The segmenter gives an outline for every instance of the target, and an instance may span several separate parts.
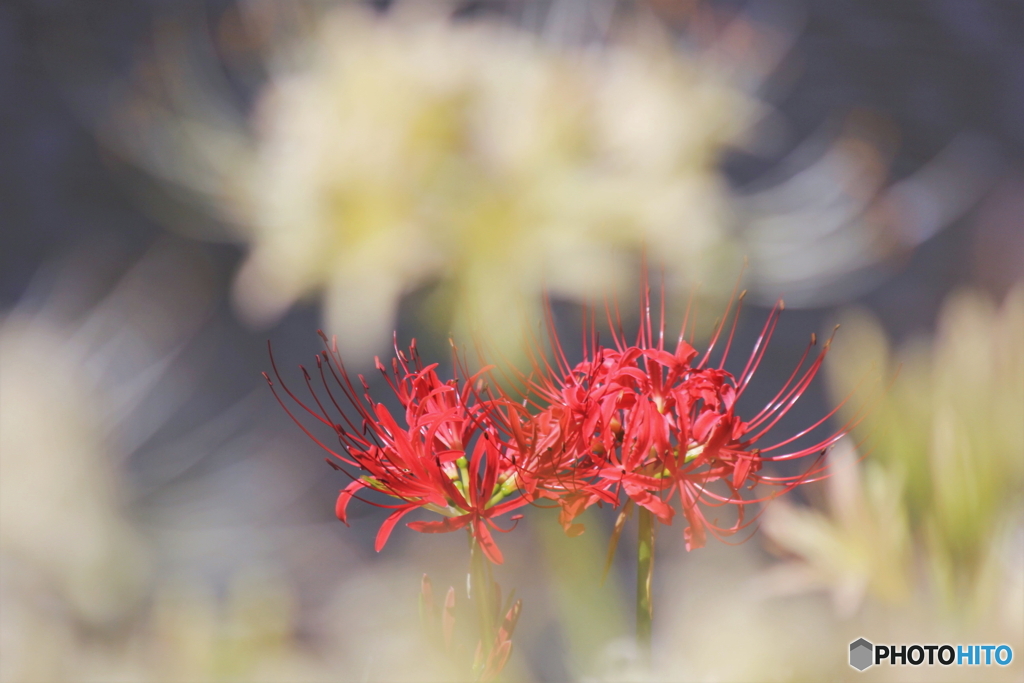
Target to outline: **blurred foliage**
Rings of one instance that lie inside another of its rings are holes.
[[[602,667],[610,665],[606,651],[608,644],[623,641],[627,644],[623,663],[638,666],[638,655],[632,642],[632,623],[625,608],[629,601],[620,596],[618,577],[613,573],[606,578],[602,574],[608,539],[601,531],[594,512],[590,511],[577,519],[587,526],[588,532],[572,537],[567,535],[553,513],[540,520],[537,526],[545,557],[544,568],[548,574],[567,654],[566,665],[573,677],[603,675]]]
[[[827,512],[800,508],[781,502],[768,509],[764,528],[769,538],[797,559],[772,570],[776,587],[796,590],[819,587],[830,589],[841,614],[850,617],[874,600],[907,614],[921,613],[970,632],[989,631],[1018,644],[1024,634],[1020,605],[1024,597],[1024,409],[1024,287],[1017,286],[998,307],[986,296],[971,291],[954,294],[944,305],[934,339],[910,341],[893,352],[877,322],[862,311],[848,314],[829,365],[837,398],[846,396],[871,375],[897,376],[882,397],[873,396],[868,416],[855,432],[863,442],[863,463],[850,443],[832,458],[834,470],[827,488]]]
[[[100,682],[327,681],[355,678],[367,671],[384,680],[451,680],[444,664],[422,651],[415,627],[415,591],[405,596],[394,587],[406,579],[378,568],[373,576],[333,581],[319,599],[328,621],[312,638],[301,638],[303,624],[292,578],[272,570],[270,562],[244,563],[240,558],[219,583],[168,564],[167,536],[145,522],[125,462],[189,394],[188,383],[196,368],[178,357],[202,324],[211,304],[207,273],[189,250],[162,243],[132,267],[103,295],[90,291],[96,284],[65,263],[58,282],[41,286],[17,308],[0,318],[0,681],[14,683]],[[190,497],[183,502],[205,527],[219,524]],[[360,634],[373,643],[352,640],[351,614],[361,612]],[[240,502],[229,490],[212,492],[224,508]],[[180,527],[173,530],[198,544],[197,536]],[[249,521],[228,530],[237,534],[255,525]]]

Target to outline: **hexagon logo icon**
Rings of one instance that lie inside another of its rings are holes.
[[[850,644],[849,665],[862,672],[873,664],[873,644],[864,638],[860,638]]]

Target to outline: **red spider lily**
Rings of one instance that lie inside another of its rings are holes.
[[[484,370],[460,382],[457,357],[455,378],[443,383],[436,373],[437,364],[423,366],[414,339],[407,355],[396,348],[390,374],[378,358],[375,362],[403,407],[405,427],[401,426],[388,408],[372,399],[365,378],[360,374],[361,393],[352,383],[334,345],[320,332],[328,348],[317,357],[317,367],[326,397],[322,402],[305,367],[300,368],[317,410],[300,401],[282,380],[271,354],[272,367],[280,387],[302,410],[334,431],[341,448],[335,451],[309,431],[283,401],[267,373],[263,373],[277,399],[300,428],[335,459],[327,462],[348,474],[348,467],[362,472],[341,491],[336,504],[336,516],[347,524],[347,507],[352,498],[395,511],[381,525],[374,547],[380,552],[399,519],[419,507],[442,515],[441,520],[408,522],[409,528],[426,533],[441,533],[468,527],[489,561],[502,564],[503,557],[489,529],[503,530],[492,519],[527,504],[532,483],[523,476],[531,470],[522,466],[533,459],[528,451],[538,442],[537,430],[523,407],[500,397],[482,397],[476,387]],[[374,490],[401,501],[394,505],[368,501],[357,494]],[[335,408],[341,421],[333,420],[324,404]]]
[[[547,410],[564,415],[562,440],[575,446],[577,458],[570,477],[544,478],[539,495],[557,499],[562,507],[561,521],[571,535],[583,530],[571,520],[585,508],[602,500],[617,505],[623,495],[669,525],[675,513],[671,502],[677,498],[688,525],[684,533],[688,550],[704,546],[707,530],[720,537],[736,533],[754,521],[745,519],[745,505],[763,502],[798,485],[819,479],[824,475],[823,456],[826,450],[848,431],[850,424],[808,447],[784,453],[776,453],[804,435],[821,427],[840,407],[792,437],[767,446],[758,446],[762,439],[794,405],[819,371],[831,341],[808,363],[814,337],[788,381],[758,414],[744,421],[735,411],[735,403],[751,382],[784,307],[781,302],[773,308],[739,378],[724,369],[733,340],[743,296],[739,298],[721,358],[715,367],[708,365],[711,354],[722,335],[732,308],[730,303],[703,356],[686,340],[689,309],[673,351],[664,346],[664,304],[657,336],[653,335],[649,291],[645,291],[640,329],[635,343],[628,345],[608,310],[614,347],[599,346],[591,321],[591,335],[584,345],[584,359],[573,367],[567,362],[550,317],[548,326],[554,352],[554,368],[541,353],[534,357],[534,375],[524,378],[527,388],[549,404]],[[762,472],[765,462],[792,460],[807,457],[814,458],[799,476],[774,476]],[[707,518],[705,508],[734,505],[737,519],[731,526],[720,526]],[[771,495],[758,498],[748,494],[757,484],[778,487]]]

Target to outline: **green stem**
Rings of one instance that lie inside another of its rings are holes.
[[[651,640],[653,609],[653,605],[651,597],[654,555],[655,527],[653,513],[639,505],[639,522],[637,568],[636,618],[637,622],[637,641],[641,656],[645,661],[649,662],[651,654]]]
[[[477,604],[480,634],[480,639],[483,645],[484,662],[490,652],[494,639],[495,633],[494,616],[496,609],[492,606],[493,598],[493,581],[491,575],[490,565],[474,535],[470,531],[470,599]]]

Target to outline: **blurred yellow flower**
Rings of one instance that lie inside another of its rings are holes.
[[[901,503],[902,481],[877,466],[868,466],[862,478],[853,444],[847,439],[840,443],[830,457],[831,476],[827,481],[829,516],[784,500],[776,501],[766,509],[763,529],[770,539],[799,558],[772,568],[767,579],[778,590],[804,590],[810,587],[819,587],[830,591],[837,613],[848,616],[858,610],[867,592],[893,602],[909,597],[910,540],[907,519]]]
[[[260,96],[251,127],[245,131],[210,116],[209,94],[183,76],[177,118],[134,132],[135,153],[165,176],[211,195],[238,224],[251,249],[235,284],[236,303],[250,321],[272,321],[300,297],[323,292],[326,320],[348,355],[365,357],[390,338],[400,297],[422,286],[437,285],[430,310],[442,332],[479,333],[505,349],[520,342],[523,322],[536,322],[543,289],[572,300],[597,298],[625,286],[638,253],[645,248],[653,266],[664,266],[672,283],[733,281],[735,273],[725,232],[724,183],[715,169],[715,155],[746,126],[752,104],[710,63],[678,53],[662,35],[647,31],[637,39],[587,51],[556,47],[512,27],[443,20],[396,10],[382,16],[344,5],[330,12],[279,63]],[[188,148],[200,148],[202,172],[182,170]],[[164,129],[176,127],[180,134],[168,148]]]
[[[332,643],[319,647],[298,637],[299,617],[291,577],[279,577],[273,568],[252,562],[224,577],[227,591],[221,598],[209,580],[209,557],[182,569],[154,524],[126,504],[138,491],[129,486],[121,466],[184,398],[191,398],[192,365],[177,356],[205,323],[212,301],[208,270],[192,251],[160,242],[93,305],[83,306],[96,286],[89,265],[84,273],[58,263],[56,283],[42,282],[21,305],[0,315],[0,661],[0,683],[147,681],[325,682],[373,676],[374,680],[452,680],[444,671],[416,655],[415,580],[409,582],[409,596],[399,594],[395,569],[386,581],[379,565],[367,576],[346,577],[338,589],[350,591],[365,610],[381,615],[371,630],[364,617],[356,637],[350,627],[351,611],[337,611],[337,623],[314,624]],[[366,637],[385,642],[398,632],[406,638],[395,647],[366,648]],[[208,511],[194,512],[203,527],[216,526]],[[245,534],[244,524],[229,529],[230,533]],[[37,307],[40,290],[48,295]]]
[[[121,514],[117,473],[110,456],[111,445],[104,405],[87,371],[90,359],[82,347],[68,341],[67,331],[43,316],[30,316],[18,311],[0,319],[0,483],[0,560],[6,580],[22,588],[51,594],[68,605],[72,614],[88,623],[103,623],[121,616],[137,600],[145,583],[146,561],[138,535]]]
[[[823,584],[849,599],[841,600],[848,612],[858,607],[857,589],[889,602],[917,593],[927,604],[971,621],[1001,613],[1020,636],[1024,628],[1019,615],[1005,615],[1006,595],[1021,595],[1022,558],[1019,547],[1024,529],[1024,438],[1024,287],[1018,286],[998,308],[981,294],[966,292],[953,295],[943,307],[934,341],[911,343],[893,355],[878,324],[866,314],[851,314],[844,324],[845,338],[829,357],[836,393],[843,396],[868,372],[899,373],[892,388],[879,401],[859,431],[871,445],[861,484],[852,451],[841,454],[829,486],[830,515],[780,504],[766,510],[765,532],[777,543],[797,557],[808,584]]]

